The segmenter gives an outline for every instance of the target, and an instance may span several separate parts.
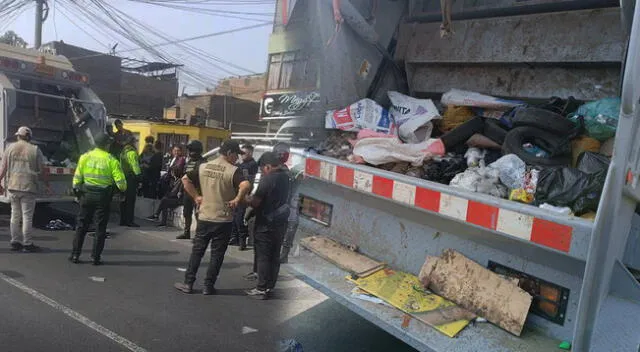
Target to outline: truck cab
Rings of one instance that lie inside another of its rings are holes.
[[[71,63],[67,58],[35,50],[0,44],[0,136],[3,140],[0,144],[0,152],[3,152],[7,145],[15,141],[14,134],[20,126],[29,126],[33,132],[33,143],[37,145],[45,156],[51,192],[46,195],[44,191],[39,195],[38,202],[49,202],[70,201],[74,199],[71,187],[71,182],[79,156],[93,147],[93,135],[105,130],[107,115],[103,103],[89,87],[89,76],[75,71]],[[8,202],[7,194],[2,194],[0,198],[0,202]]]

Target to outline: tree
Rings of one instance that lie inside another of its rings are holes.
[[[26,48],[28,44],[25,40],[13,31],[9,30],[4,35],[0,36],[0,43],[8,44],[11,45],[23,48]]]

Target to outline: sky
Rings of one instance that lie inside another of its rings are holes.
[[[197,57],[174,45],[157,47],[168,53],[192,72],[197,72],[198,78],[188,78],[184,73],[180,74],[180,89],[188,93],[203,91],[205,87],[213,87],[217,79],[237,74],[262,73],[266,71],[268,38],[272,28],[269,24],[261,27],[185,42],[200,50],[235,65],[235,67],[206,58],[201,55]],[[275,1],[238,0],[236,4],[229,5],[193,4],[189,6],[225,11],[225,16],[237,16],[245,18],[230,18],[217,16],[199,10],[195,12],[163,7],[125,0],[103,0],[103,1],[161,33],[176,39],[183,39],[272,21]],[[66,43],[106,53],[117,42],[116,55],[138,59],[159,61],[144,50],[134,50],[140,46],[124,39],[119,35],[92,20],[78,10],[74,2],[87,9],[91,9],[90,0],[48,0],[50,9],[48,18],[43,25],[43,43],[61,39]],[[12,22],[4,22],[0,24],[0,34],[11,29],[32,45],[34,41],[35,1]],[[149,36],[149,43],[160,43],[164,41],[157,37]],[[237,14],[228,12],[257,13],[262,15]],[[237,3],[259,3],[244,6]],[[218,3],[229,3],[233,2],[217,0]],[[118,53],[119,49],[127,52]]]

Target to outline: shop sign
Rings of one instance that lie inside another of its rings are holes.
[[[263,97],[260,117],[264,119],[283,118],[288,118],[299,117],[304,112],[309,110],[311,106],[320,102],[320,95],[316,92],[292,92],[288,93],[267,94]]]

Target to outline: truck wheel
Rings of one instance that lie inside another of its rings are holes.
[[[533,127],[559,135],[568,135],[577,127],[573,122],[561,115],[545,109],[530,107],[524,107],[522,108],[517,108],[511,120],[513,127]]]
[[[532,127],[517,127],[508,132],[503,144],[502,149],[504,155],[511,154],[515,154],[527,164],[551,167],[554,166],[567,166],[571,164],[570,147],[570,141],[565,137],[558,136],[554,134],[544,130]],[[523,146],[525,143],[531,143],[539,147],[553,156],[550,157],[539,157],[526,151]]]

